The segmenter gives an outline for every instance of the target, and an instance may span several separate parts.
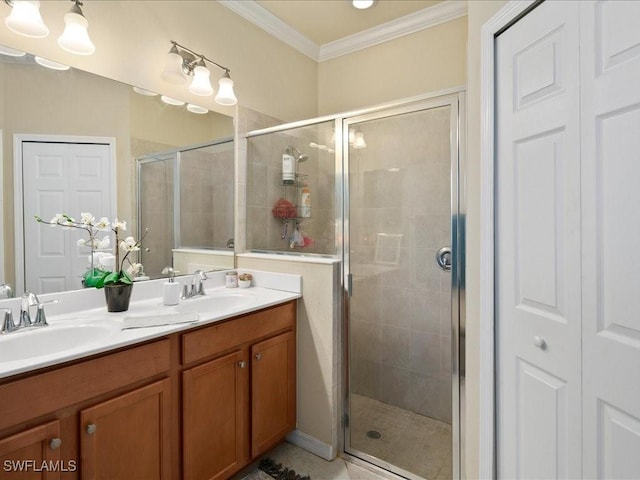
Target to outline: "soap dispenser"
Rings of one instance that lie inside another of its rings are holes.
[[[163,269],[162,274],[169,276],[168,281],[163,284],[163,304],[167,306],[178,305],[182,289],[180,283],[175,282],[175,275],[176,271],[172,267],[168,266]]]

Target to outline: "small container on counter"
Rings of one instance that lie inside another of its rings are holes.
[[[231,272],[227,272],[225,275],[225,284],[226,288],[237,288],[238,286],[238,274],[235,270]]]
[[[239,275],[238,286],[241,288],[248,288],[251,286],[253,277],[250,273],[242,273]]]

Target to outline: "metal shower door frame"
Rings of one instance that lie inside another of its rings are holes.
[[[342,132],[343,212],[343,277],[344,293],[342,343],[342,420],[342,430],[340,450],[347,457],[356,463],[364,462],[379,469],[412,479],[421,480],[421,477],[393,466],[378,458],[357,450],[349,446],[350,425],[348,416],[350,412],[349,395],[349,306],[352,290],[350,263],[350,239],[349,232],[350,218],[349,165],[349,128],[354,124],[447,106],[451,108],[450,134],[451,156],[451,243],[452,250],[451,287],[452,377],[452,461],[454,479],[464,478],[462,467],[464,426],[463,422],[465,366],[464,347],[465,318],[464,313],[464,250],[465,240],[464,225],[465,213],[463,163],[465,103],[465,95],[463,91],[455,93],[444,94],[405,103],[368,113],[342,118]]]

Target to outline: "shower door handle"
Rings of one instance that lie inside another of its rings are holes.
[[[450,246],[444,246],[437,250],[435,257],[438,265],[442,270],[446,271],[450,271],[452,267],[452,251]]]

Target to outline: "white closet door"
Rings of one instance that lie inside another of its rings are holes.
[[[579,56],[578,1],[554,1],[541,4],[497,39],[497,101],[496,220],[497,364],[498,478],[581,478],[581,350],[580,239]]]
[[[106,216],[112,219],[113,199],[109,145],[35,142],[24,142],[23,148],[24,265],[26,290],[38,293],[47,293],[81,288],[81,277],[87,269],[89,248],[77,246],[78,239],[88,239],[88,233],[79,230],[65,231],[59,227],[52,228],[35,222],[34,215],[38,215],[48,222],[56,213],[65,213],[79,220],[81,212],[91,212],[97,217]]]
[[[583,356],[584,478],[623,479],[640,479],[640,27],[640,2],[622,1],[618,2],[585,2],[581,5],[582,156],[583,319]]]

